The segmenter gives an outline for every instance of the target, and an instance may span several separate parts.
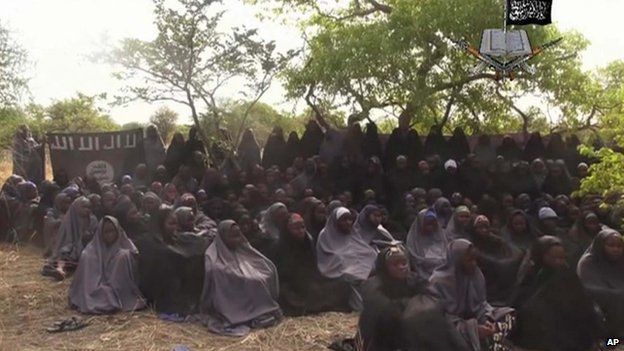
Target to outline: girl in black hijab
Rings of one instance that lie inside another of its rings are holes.
[[[243,134],[237,152],[240,167],[245,171],[249,172],[251,168],[255,165],[261,164],[260,147],[257,141],[253,132],[250,128],[247,128]]]
[[[430,128],[430,131],[425,141],[424,150],[425,148],[425,156],[435,155],[439,155],[441,159],[448,159],[448,151],[446,147],[447,145],[446,141],[442,133],[441,127],[435,125]]]
[[[390,135],[386,143],[385,147],[385,151],[383,157],[383,164],[385,169],[389,170],[396,165],[396,158],[404,153],[409,149],[408,141],[404,132],[400,128],[395,128]]]
[[[205,148],[203,142],[198,134],[198,130],[196,126],[192,126],[189,131],[189,137],[185,144],[185,149],[183,157],[186,164],[190,162],[195,151],[198,151],[205,155]]]
[[[183,163],[183,159],[185,154],[185,143],[184,136],[180,132],[176,132],[173,136],[170,144],[167,150],[164,164],[167,170],[169,178],[173,178],[177,173],[181,164]]]
[[[528,162],[530,162],[537,158],[543,158],[546,153],[546,149],[543,142],[541,134],[538,132],[533,132],[530,136],[525,146],[524,151],[524,155],[523,159]]]
[[[522,150],[518,146],[516,142],[512,137],[507,135],[503,139],[501,144],[496,150],[496,154],[501,155],[508,161],[519,161],[522,157]]]
[[[267,140],[263,151],[262,164],[263,168],[268,168],[276,164],[282,171],[287,167],[286,160],[286,143],[283,132],[282,128],[277,125],[269,136]]]
[[[317,267],[315,253],[315,242],[306,229],[304,219],[298,214],[291,214],[284,232],[280,236],[275,263],[279,275],[280,289],[279,303],[286,316],[298,316],[331,311],[341,311],[346,312],[350,311],[348,303],[351,291],[348,283],[339,280],[326,278],[321,275]],[[332,294],[327,294],[330,290]]]
[[[363,142],[363,153],[364,157],[369,158],[373,156],[376,156],[380,158],[383,156],[381,143],[379,138],[377,125],[373,122],[369,122],[366,126],[366,131]]]
[[[301,154],[300,140],[296,131],[292,131],[289,135],[288,139],[286,143],[286,158],[284,163],[289,167],[293,166],[294,159],[302,155]]]
[[[566,146],[562,136],[558,133],[552,133],[546,151],[546,157],[553,160],[565,158],[566,154]]]
[[[307,124],[304,133],[301,138],[300,143],[300,148],[301,156],[305,159],[319,154],[320,146],[324,138],[324,134],[316,121],[311,119]]]
[[[518,282],[511,300],[511,305],[517,309],[517,323],[509,339],[518,346],[527,349],[549,351],[588,351],[602,335],[603,327],[599,317],[595,311],[592,302],[574,271],[568,267],[565,257],[566,253],[560,240],[552,236],[543,236],[537,240],[531,251],[530,259],[523,263],[518,275]]]
[[[456,127],[453,132],[453,135],[449,139],[447,143],[449,152],[449,158],[459,161],[463,161],[470,152],[470,147],[463,129],[460,127]]]
[[[363,286],[363,294],[364,308],[359,318],[358,335],[362,344],[362,350],[390,351],[403,350],[468,350],[460,336],[456,333],[452,325],[445,317],[442,309],[429,286],[428,282],[411,271],[407,251],[401,244],[395,244],[382,249],[378,255],[375,266],[376,274],[365,282]]]

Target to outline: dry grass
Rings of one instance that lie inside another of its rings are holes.
[[[44,329],[54,322],[77,314],[67,307],[67,293],[69,282],[54,282],[39,274],[42,263],[40,250],[31,246],[19,247],[0,245],[0,350],[171,350],[175,345],[183,344],[194,350],[282,350],[286,351],[303,350],[325,350],[328,344],[335,339],[352,335],[356,328],[357,316],[331,313],[313,317],[289,318],[277,327],[255,332],[244,338],[227,338],[211,334],[201,325],[189,323],[172,323],[159,320],[152,311],[143,311],[138,313],[91,317],[91,325],[78,331],[55,334],[49,334]]]

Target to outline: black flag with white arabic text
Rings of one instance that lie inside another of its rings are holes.
[[[552,23],[551,16],[553,0],[507,0],[507,24],[512,25],[525,25],[529,24],[546,25]]]

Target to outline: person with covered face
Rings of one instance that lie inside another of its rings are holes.
[[[435,270],[429,279],[430,284],[439,297],[445,310],[451,318],[453,323],[471,350],[499,349],[503,345],[497,345],[509,332],[513,325],[513,309],[508,307],[494,307],[487,301],[486,284],[484,276],[477,263],[477,251],[469,240],[458,239],[449,243],[446,263]]]
[[[355,310],[361,310],[361,296],[358,290],[362,282],[368,278],[377,255],[377,250],[367,243],[358,232],[353,229],[353,215],[346,207],[339,207],[333,210],[324,228],[319,235],[316,247],[318,269],[324,277],[335,279],[340,279],[350,284],[353,291],[350,306]]]
[[[439,224],[435,212],[429,209],[424,209],[418,215],[412,224],[408,233],[406,244],[410,257],[412,268],[419,276],[428,279],[431,275],[435,268],[443,264],[446,261],[448,241],[446,236]]]
[[[364,308],[359,318],[357,336],[361,342],[364,350],[391,351],[408,349],[423,350],[468,350],[464,342],[446,317],[441,305],[430,288],[427,280],[420,277],[410,269],[409,259],[407,250],[401,244],[392,244],[382,249],[377,256],[375,274],[365,282],[362,289],[363,293]]]
[[[249,245],[236,222],[228,219],[219,223],[217,236],[205,253],[205,271],[204,286],[200,302],[200,312],[205,323],[210,331],[221,335],[240,336],[248,334],[251,329],[264,328],[276,325],[282,318],[282,313],[278,303],[279,287],[277,270],[271,261]]]
[[[59,280],[63,280],[69,273],[73,271],[78,263],[81,254],[86,244],[90,242],[96,231],[98,224],[96,217],[92,214],[90,201],[86,197],[82,196],[73,201],[60,225],[56,242],[49,261],[44,267],[42,274],[47,275]]]
[[[81,254],[77,269],[69,289],[69,300],[70,306],[83,313],[96,314],[103,314],[121,311],[127,312],[141,309],[146,306],[145,301],[138,287],[138,278],[136,272],[136,256],[138,252],[134,245],[128,238],[118,222],[114,217],[106,216],[99,223],[94,237]]]
[[[621,234],[611,229],[603,229],[594,239],[592,243],[580,260],[577,267],[577,273],[584,287],[599,305],[606,318],[608,335],[624,335],[624,241]]]
[[[510,300],[511,306],[517,309],[517,322],[510,336],[510,340],[516,345],[525,349],[545,351],[589,351],[604,334],[604,327],[601,316],[597,313],[590,297],[583,287],[577,275],[567,264],[565,250],[561,240],[552,236],[543,236],[538,239],[531,250],[530,258],[524,262],[519,271],[516,286]]]
[[[286,229],[280,238],[274,261],[279,275],[280,287],[279,303],[286,316],[295,316],[319,313],[329,311],[338,311],[347,312],[351,309],[348,304],[351,291],[349,284],[342,280],[323,277],[319,271],[317,265],[314,241],[307,231],[304,220],[299,214],[294,213],[289,215]],[[328,296],[327,291],[333,292]]]

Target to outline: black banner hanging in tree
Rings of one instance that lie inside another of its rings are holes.
[[[553,0],[505,0],[507,3],[507,25],[525,25],[529,24],[544,25],[552,23],[551,17]]]

